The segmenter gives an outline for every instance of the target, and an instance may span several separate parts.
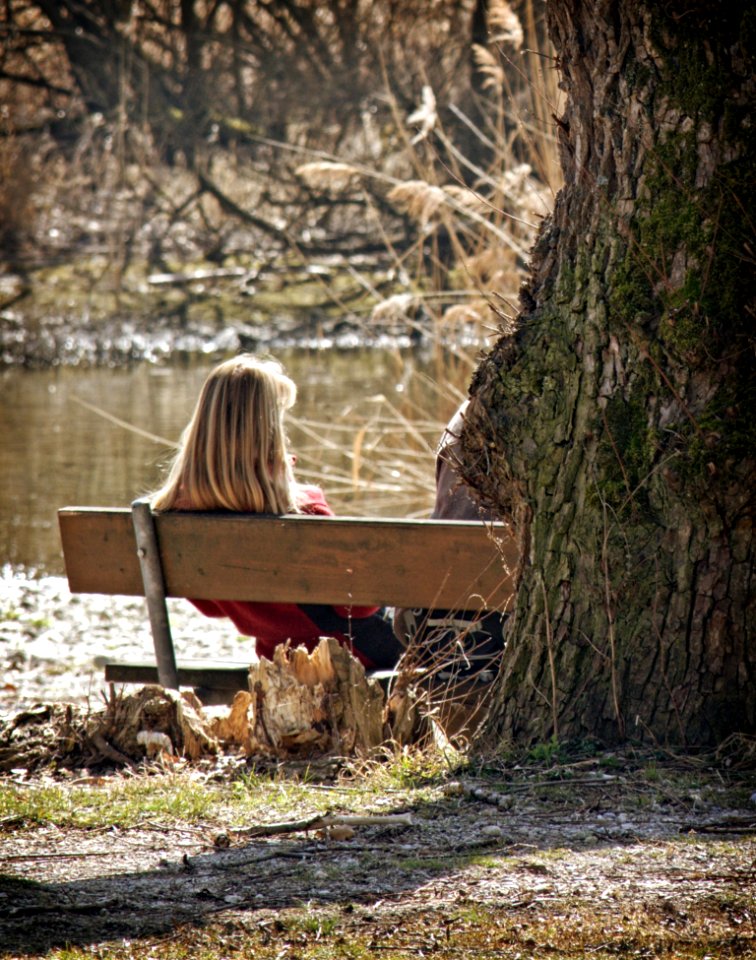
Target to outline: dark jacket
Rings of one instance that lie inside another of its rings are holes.
[[[473,611],[461,611],[396,608],[394,618],[394,632],[401,642],[411,648],[414,656],[420,664],[434,669],[452,661],[460,671],[474,672],[494,664],[503,648],[505,616],[494,611],[478,617]],[[461,437],[468,400],[457,409],[446,427],[437,448],[436,461],[436,497],[431,519],[492,521],[498,519],[494,513],[481,507],[468,487],[463,483],[459,470]]]

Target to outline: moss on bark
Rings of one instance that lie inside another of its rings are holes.
[[[473,386],[474,410],[465,438],[470,477],[487,496],[528,526],[527,555],[491,731],[500,738],[523,741],[596,736],[610,743],[630,735],[677,743],[711,743],[732,732],[756,730],[756,665],[752,644],[754,553],[752,536],[755,430],[754,326],[753,225],[746,211],[753,209],[756,155],[750,113],[754,105],[753,52],[741,38],[750,15],[730,12],[719,24],[693,17],[675,34],[676,6],[626,1],[611,21],[583,4],[564,2],[550,8],[569,94],[564,159],[566,185],[534,251],[532,275],[514,341],[500,344],[482,364]]]

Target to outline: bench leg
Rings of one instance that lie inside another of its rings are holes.
[[[143,583],[153,638],[159,682],[164,687],[177,690],[179,686],[178,673],[170,628],[169,616],[166,603],[165,587],[154,521],[149,501],[143,499],[132,502],[132,516]]]

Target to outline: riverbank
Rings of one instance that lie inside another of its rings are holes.
[[[309,265],[292,265],[286,270],[260,276],[251,268],[219,268],[204,263],[175,274],[148,274],[143,267],[134,267],[117,289],[97,279],[98,264],[81,258],[70,263],[39,267],[26,273],[0,273],[0,366],[39,369],[61,366],[120,366],[142,361],[157,363],[171,358],[301,348],[308,349],[403,348],[446,341],[455,348],[482,345],[486,336],[474,311],[449,326],[435,324],[423,306],[423,297],[401,292],[382,301],[375,288],[385,287],[388,267],[365,266],[364,285],[375,292],[370,298],[359,281],[359,264],[337,261],[316,270]],[[458,298],[453,294],[432,300],[438,306]]]
[[[174,317],[157,314],[140,316],[115,314],[94,322],[86,312],[30,318],[15,311],[0,311],[0,366],[36,369],[65,366],[93,366],[118,367],[140,362],[158,363],[181,357],[221,356],[238,352],[264,352],[296,348],[316,350],[348,350],[367,347],[382,349],[408,347],[431,341],[430,333],[398,331],[382,326],[372,329],[367,322],[356,317],[300,316],[286,312],[262,319],[254,325],[241,316],[213,320],[209,309],[207,315],[177,324]]]

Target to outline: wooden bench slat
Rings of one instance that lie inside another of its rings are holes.
[[[249,691],[249,664],[239,662],[207,660],[184,660],[177,663],[179,686],[192,687],[204,703],[231,703],[237,691]],[[107,661],[104,666],[104,677],[106,682],[119,683],[132,683],[142,685],[159,683],[158,668],[154,661]],[[369,678],[377,681],[386,690],[398,677],[396,670],[375,670],[368,673]]]
[[[149,584],[148,605],[156,655],[156,663],[107,663],[105,675],[107,682],[160,683],[167,687],[191,686],[227,700],[236,690],[247,689],[249,664],[210,661],[176,661],[164,597],[273,602],[449,608],[458,610],[507,609],[513,596],[518,553],[512,531],[507,525],[449,521],[194,513],[152,514],[146,501],[135,501],[131,509],[69,507],[59,510],[59,522],[69,586],[73,593],[145,596],[145,582]]]
[[[436,607],[459,609],[504,608],[513,594],[517,549],[507,525],[423,520],[263,516],[194,513],[159,514],[155,519],[168,596],[277,602]],[[75,592],[144,596],[130,509],[66,508],[58,512],[69,586]]]
[[[126,509],[104,508],[65,508],[58,511],[59,526],[69,587],[73,593],[100,593],[112,595],[144,596],[144,590],[136,548],[131,511]]]
[[[217,690],[235,691],[248,689],[248,677],[250,667],[249,663],[198,659],[177,662],[179,684],[183,686],[200,687],[211,687]],[[107,661],[104,666],[105,682],[123,683],[154,684],[159,682],[157,665],[154,661]]]

